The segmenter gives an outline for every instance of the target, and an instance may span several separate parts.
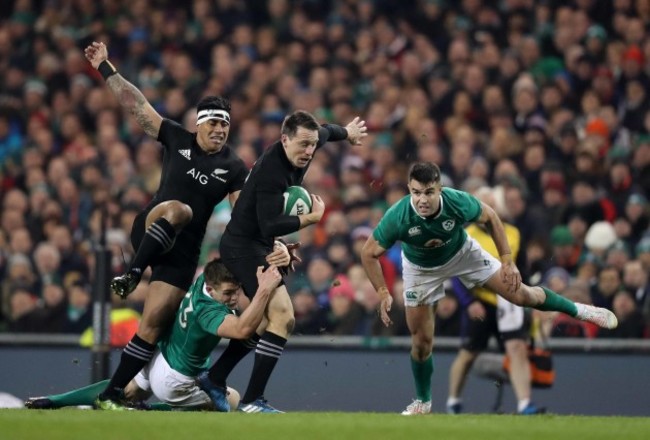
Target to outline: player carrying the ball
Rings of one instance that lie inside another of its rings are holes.
[[[547,288],[539,286],[531,287],[522,283],[521,276],[514,262],[503,224],[493,209],[470,194],[442,186],[440,169],[435,164],[423,162],[412,164],[408,176],[409,193],[387,211],[365,244],[362,253],[362,263],[371,282],[381,297],[379,312],[385,326],[392,324],[389,314],[393,300],[381,269],[378,258],[397,241],[401,241],[403,273],[403,291],[407,323],[411,336],[411,362],[417,398],[403,411],[403,415],[425,414],[431,412],[431,379],[433,372],[432,352],[434,329],[433,305],[445,295],[443,284],[445,280],[456,276],[469,289],[475,286],[484,286],[514,304],[544,311],[559,311],[581,320],[591,322],[603,328],[614,328],[618,325],[615,315],[607,309],[572,302]],[[496,258],[482,248],[464,229],[465,223],[484,223],[496,246],[500,259]]]
[[[315,152],[328,141],[335,142],[345,140],[358,145],[366,134],[365,121],[356,118],[345,127],[331,124],[320,125],[312,115],[305,111],[296,111],[284,119],[281,129],[281,139],[267,148],[257,161],[250,173],[242,190],[220,244],[220,253],[225,266],[241,281],[245,295],[252,299],[257,289],[257,280],[254,275],[258,266],[266,266],[265,257],[273,247],[274,238],[286,235],[318,222],[322,218],[325,208],[323,200],[318,196],[312,194],[312,211],[308,214],[294,216],[283,213],[284,199],[283,194],[288,186],[300,186]],[[248,387],[238,408],[245,412],[280,412],[268,404],[264,398],[265,388],[293,328],[295,320],[291,300],[285,285],[281,283],[269,301],[266,313],[268,324],[265,329],[246,341],[231,340],[225,351],[210,370],[209,377],[201,376],[201,385],[218,401],[223,401],[222,395],[228,375],[245,355],[255,347],[255,359]]]

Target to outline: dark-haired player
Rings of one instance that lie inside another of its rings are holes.
[[[237,306],[240,289],[240,283],[219,260],[212,260],[205,267],[203,272],[193,284],[183,299],[171,329],[161,337],[155,356],[125,388],[125,399],[130,402],[144,401],[153,395],[163,404],[152,404],[150,409],[213,409],[224,412],[237,405],[239,399],[236,391],[228,388],[228,404],[215,406],[209,396],[196,385],[195,378],[208,365],[211,353],[222,338],[249,338],[263,320],[265,307],[271,294],[282,279],[277,266],[271,266],[264,272],[260,266],[256,274],[259,286],[254,299],[240,316],[236,316],[233,311]],[[24,403],[30,409],[51,409],[83,405],[93,405],[98,391],[105,387],[107,380],[61,394],[30,398]],[[284,263],[288,264],[291,258],[286,253]]]
[[[456,276],[469,289],[475,286],[483,286],[502,296],[513,304],[530,307],[545,311],[559,311],[581,320],[588,321],[604,328],[615,328],[618,320],[611,311],[589,305],[575,303],[544,287],[524,285],[521,281],[521,276],[514,262],[503,224],[492,208],[466,192],[442,187],[440,170],[437,165],[426,162],[413,164],[408,175],[409,194],[392,206],[385,214],[365,244],[362,253],[362,263],[369,279],[381,297],[379,309],[382,321],[388,326],[392,322],[389,316],[392,300],[378,258],[397,241],[401,241],[404,297],[407,323],[411,336],[411,363],[417,398],[401,413],[405,415],[425,414],[431,412],[431,377],[433,373],[432,353],[434,329],[432,306],[445,294],[443,282]],[[477,222],[483,224],[491,236],[499,255],[499,260],[483,249],[476,240],[465,233],[464,224]]]
[[[325,205],[320,197],[312,195],[313,207],[310,214],[292,216],[283,214],[283,193],[289,186],[301,184],[315,152],[327,142],[347,140],[357,145],[366,134],[365,122],[356,118],[345,127],[330,124],[320,125],[312,115],[304,111],[297,111],[285,118],[281,128],[281,139],[270,146],[256,162],[242,191],[220,243],[220,252],[224,263],[242,283],[245,294],[251,299],[257,288],[257,282],[254,276],[257,266],[266,264],[264,258],[273,247],[274,238],[291,233],[319,221],[324,213]],[[209,377],[202,377],[202,386],[209,390],[214,383],[223,389],[228,375],[236,365],[253,347],[256,351],[253,368],[247,390],[238,409],[245,412],[280,412],[267,403],[263,396],[266,386],[276,364],[282,353],[295,321],[290,297],[283,283],[276,290],[267,307],[268,324],[261,335],[256,335],[247,341],[231,341],[222,355],[210,370]]]
[[[212,96],[203,98],[197,105],[197,132],[191,132],[174,122],[160,116],[137,88],[120,75],[108,60],[108,52],[104,43],[94,42],[85,49],[85,56],[94,68],[98,70],[124,109],[133,115],[146,133],[160,141],[164,148],[163,165],[160,186],[149,205],[135,218],[131,233],[132,243],[136,253],[126,273],[111,280],[111,289],[123,299],[136,288],[146,267],[152,266],[152,275],[141,321],[137,332],[124,350],[119,365],[106,389],[100,394],[96,407],[110,409],[118,405],[123,389],[151,358],[161,332],[168,327],[182,299],[193,280],[206,227],[215,206],[227,196],[233,206],[246,179],[247,170],[243,162],[226,144],[230,127],[230,103],[226,98]]]

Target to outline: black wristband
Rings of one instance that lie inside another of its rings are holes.
[[[105,80],[106,80],[112,75],[116,74],[117,70],[115,68],[108,60],[103,60],[100,64],[97,69]]]

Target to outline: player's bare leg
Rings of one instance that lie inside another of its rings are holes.
[[[154,281],[150,285],[141,320],[136,334],[146,341],[152,344],[156,343],[162,333],[169,325],[173,320],[176,312],[186,292],[176,287],[161,281]]]
[[[462,348],[461,348],[458,353],[450,368],[449,377],[449,390],[447,406],[447,413],[457,414],[462,412],[461,395],[465,385],[468,373],[479,353]]]
[[[433,307],[426,305],[416,307],[406,307],[406,320],[411,336],[411,363],[416,391],[416,398],[402,413],[402,415],[414,415],[431,413],[431,379],[433,372],[433,364],[432,355],[434,326]]]
[[[617,327],[618,323],[616,316],[610,311],[606,309],[585,304],[575,303],[545,287],[538,286],[532,287],[522,283],[517,291],[512,291],[511,287],[505,282],[501,267],[485,284],[486,287],[498,293],[504,298],[516,305],[535,308],[544,311],[559,311],[580,320],[591,322],[603,328],[611,329]]]
[[[517,412],[521,414],[537,414],[546,410],[535,406],[531,401],[531,376],[530,363],[528,357],[528,344],[523,339],[510,339],[505,342],[506,353],[510,361],[509,376],[518,404]]]

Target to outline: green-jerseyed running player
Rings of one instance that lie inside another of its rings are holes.
[[[133,402],[144,401],[153,394],[163,403],[150,405],[152,409],[214,409],[227,412],[231,408],[238,408],[239,394],[230,387],[223,395],[224,402],[218,403],[199,387],[196,377],[209,366],[210,354],[222,338],[241,339],[249,338],[262,321],[265,308],[271,294],[281,281],[281,276],[276,266],[271,266],[264,272],[260,266],[257,273],[259,287],[251,303],[239,317],[234,314],[240,290],[240,284],[220,261],[214,260],[207,264],[202,275],[197,278],[184,298],[169,331],[163,335],[153,358],[124,389],[125,400]],[[84,405],[97,405],[96,395],[106,386],[107,380],[62,394],[27,399],[26,407],[36,409],[45,409]],[[114,405],[115,407],[101,409],[132,409],[128,406]]]
[[[434,164],[425,162],[412,165],[408,175],[409,195],[404,197],[387,211],[365,244],[362,253],[362,263],[369,278],[381,298],[379,310],[383,323],[388,326],[392,323],[389,314],[393,300],[384,278],[378,258],[397,241],[401,241],[403,273],[403,291],[407,323],[412,339],[411,362],[417,397],[401,414],[408,415],[429,413],[431,409],[431,379],[433,372],[432,350],[434,329],[433,306],[444,294],[443,282],[449,278],[458,277],[468,289],[477,286],[485,286],[514,304],[546,311],[559,311],[581,320],[592,322],[604,328],[613,328],[617,326],[616,316],[608,310],[588,305],[575,303],[544,287],[531,287],[522,283],[520,274],[513,260],[502,222],[492,208],[465,192],[442,187],[440,169]],[[474,222],[485,224],[499,252],[500,260],[493,257],[465,232],[465,224]]]

